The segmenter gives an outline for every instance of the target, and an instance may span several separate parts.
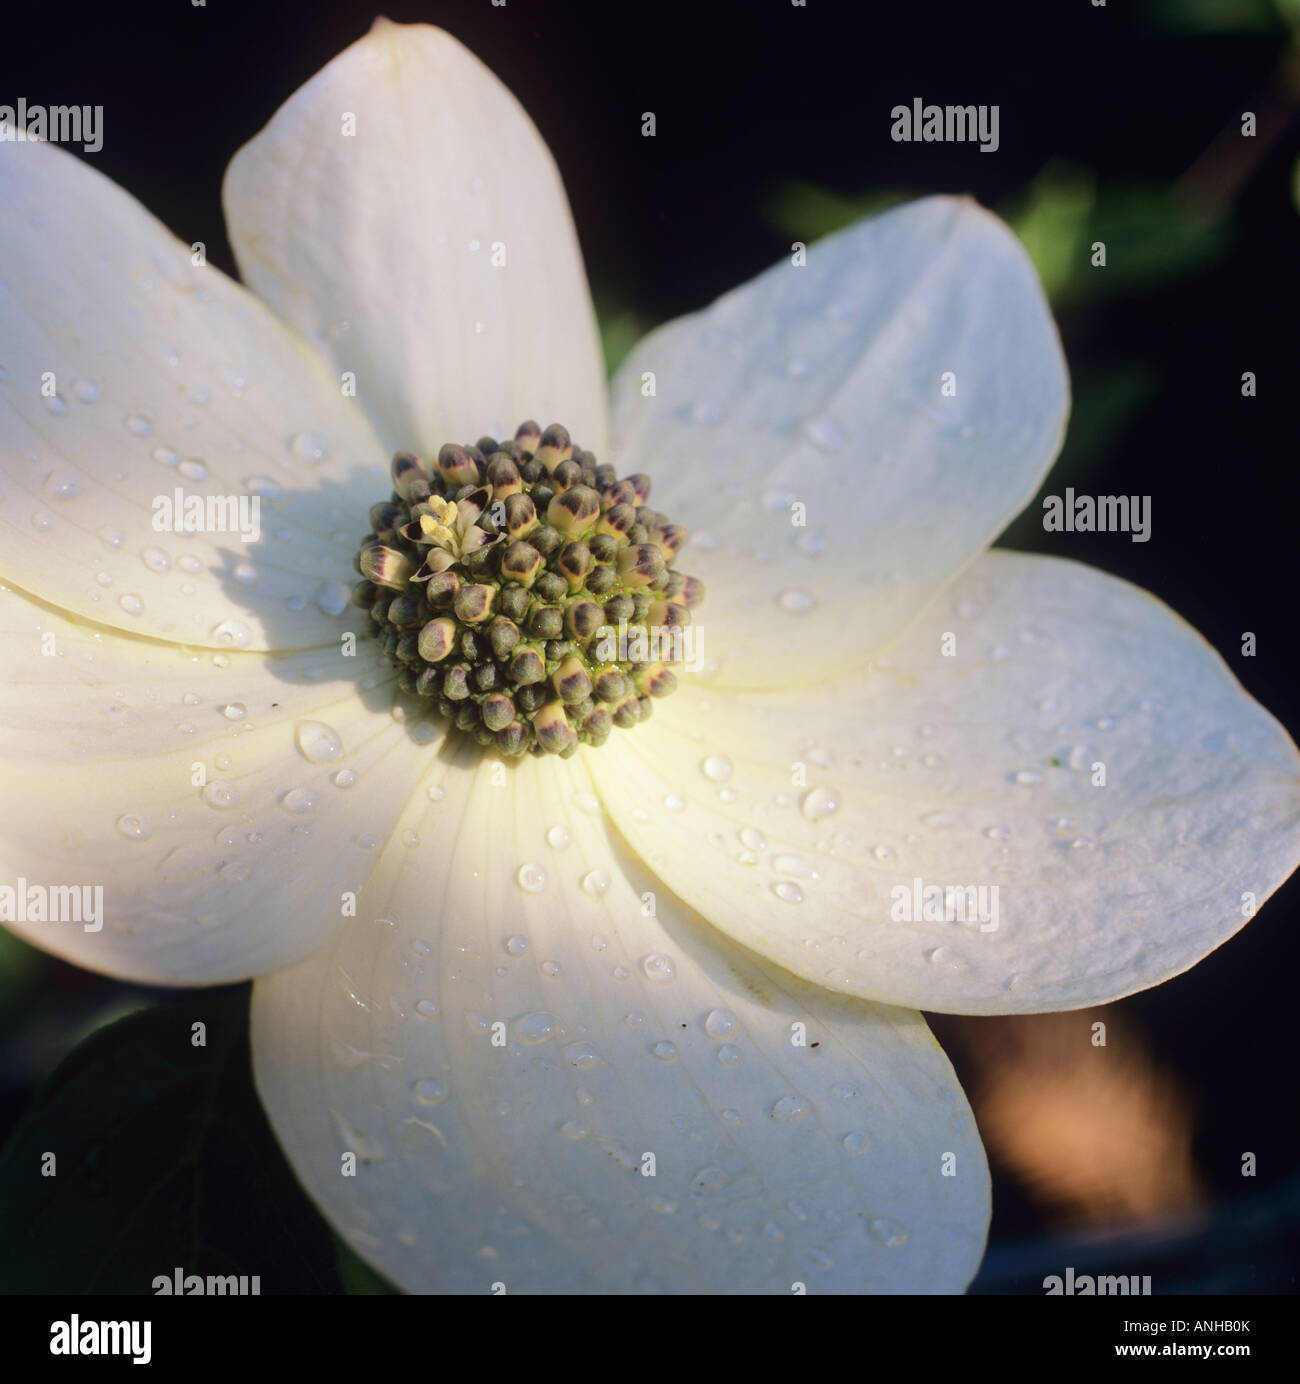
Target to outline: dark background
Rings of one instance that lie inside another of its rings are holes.
[[[1293,735],[1300,726],[1295,631],[1296,310],[1300,302],[1300,221],[1292,181],[1300,150],[1300,68],[1286,0],[1057,1],[1032,6],[767,0],[565,4],[552,0],[389,0],[388,18],[437,22],[466,43],[515,90],[551,147],[566,183],[612,359],[645,327],[700,306],[779,258],[892,196],[966,191],[1010,218],[1041,259],[1072,373],[1076,398],[1067,450],[1045,489],[1152,495],[1153,536],[1044,534],[1034,505],[1003,543],[1074,557],[1146,586],[1193,624]],[[92,162],[230,273],[219,195],[225,163],[289,94],[371,24],[373,3],[75,3],[6,14],[0,58],[0,103],[102,104],[105,145]],[[1149,1068],[1190,1111],[1202,1220],[1193,1233],[1153,1225],[1107,1252],[1102,1272],[1157,1272],[1157,1284],[1195,1291],[1295,1291],[1300,1197],[1295,1074],[1300,881],[1291,881],[1241,934],[1184,977],[1110,1008]],[[82,973],[6,939],[0,951],[0,1136],[23,1115],[35,1085],[87,1032],[159,995]],[[983,1289],[1020,1288],[1083,1257],[1076,1216],[1044,1199],[994,1153],[995,1219]],[[890,106],[925,101],[1000,105],[1000,149],[890,142]],[[992,1020],[935,1020],[961,1075],[974,1080]],[[1105,238],[1110,267],[1089,269],[1087,245]],[[1258,136],[1239,135],[1242,110],[1258,113]],[[1257,1153],[1258,1177],[1241,1178],[1241,1151]],[[1257,372],[1258,398],[1241,398],[1240,375]],[[640,136],[641,112],[657,113],[657,137]],[[1255,658],[1240,655],[1245,630],[1259,639]]]

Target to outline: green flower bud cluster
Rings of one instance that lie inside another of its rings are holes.
[[[494,746],[507,757],[546,752],[569,756],[581,744],[600,745],[615,726],[630,727],[650,716],[652,698],[672,692],[676,678],[664,661],[636,662],[621,654],[658,647],[650,632],[685,627],[704,594],[702,584],[670,566],[686,538],[684,531],[647,506],[651,481],[640,474],[619,480],[613,468],[573,445],[567,429],[527,421],[507,443],[485,436],[472,445],[446,444],[432,465],[407,452],[393,456],[393,496],[370,509],[371,531],[360,545],[353,601],[370,614],[369,629],[399,673],[401,690],[421,697],[484,746]]]

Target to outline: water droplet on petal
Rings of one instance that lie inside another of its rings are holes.
[[[785,1096],[776,1101],[771,1110],[771,1118],[779,1122],[791,1122],[804,1118],[811,1113],[812,1105],[806,1098],[798,1096]]]
[[[117,829],[123,836],[133,840],[148,840],[152,834],[152,827],[148,820],[138,814],[128,813],[118,817],[116,825]]]
[[[865,1155],[870,1149],[870,1139],[866,1131],[858,1130],[845,1135],[842,1141],[842,1145],[849,1154],[856,1157]]]
[[[557,1016],[548,1011],[540,1010],[525,1014],[512,1021],[509,1027],[511,1036],[520,1042],[530,1046],[535,1046],[546,1042],[562,1032],[562,1026]]]
[[[650,980],[662,983],[672,982],[676,975],[676,969],[675,964],[671,957],[658,953],[652,953],[644,958],[642,962],[643,971]]]
[[[298,749],[308,761],[316,764],[330,762],[339,758],[343,751],[342,741],[337,731],[321,721],[307,720],[298,723],[295,729],[295,736]]]
[[[711,1038],[719,1040],[732,1036],[738,1031],[739,1025],[735,1015],[729,1010],[721,1008],[715,1008],[706,1016],[704,1025],[706,1034]]]
[[[287,791],[280,800],[280,804],[285,811],[297,815],[304,815],[314,812],[320,804],[320,794],[315,790],[308,787],[300,787]]]
[[[153,430],[152,416],[141,411],[127,416],[124,420],[124,425],[129,432],[138,437],[147,437],[151,435]]]
[[[80,378],[74,381],[72,387],[73,392],[77,399],[83,403],[92,404],[98,401],[102,393],[100,386],[88,379]]]
[[[795,883],[788,881],[778,881],[771,886],[772,892],[784,902],[795,904],[801,903],[804,897],[802,889]]]
[[[680,812],[684,810],[685,804],[683,799],[675,793],[670,793],[663,798],[664,806],[669,810],[675,812]]]
[[[413,1083],[412,1091],[416,1101],[420,1104],[426,1106],[435,1106],[445,1102],[449,1094],[449,1089],[445,1082],[432,1078],[426,1078]]]
[[[557,851],[567,849],[571,842],[571,835],[563,825],[554,825],[548,829],[546,838],[550,846]]]
[[[215,626],[211,635],[218,643],[228,647],[245,648],[250,646],[253,639],[252,632],[244,622],[230,618]]]
[[[350,593],[347,587],[337,582],[325,582],[318,586],[313,596],[314,603],[325,615],[336,616],[341,614],[350,603]]]
[[[215,780],[208,783],[203,789],[202,796],[209,806],[224,810],[235,807],[240,799],[239,790],[226,781]]]
[[[734,767],[730,759],[723,755],[714,754],[707,757],[701,762],[701,770],[705,777],[712,781],[721,783],[730,780],[734,771]]]
[[[653,1045],[652,1050],[655,1057],[662,1061],[669,1062],[675,1060],[678,1054],[676,1046],[671,1041],[662,1041]]]
[[[607,892],[612,883],[610,875],[604,870],[597,869],[589,872],[582,880],[582,889],[592,897],[601,897]]]
[[[344,789],[354,787],[360,778],[354,770],[344,768],[337,771],[332,777],[332,781],[337,788]]]
[[[125,594],[119,597],[119,605],[126,613],[137,616],[143,613],[145,609],[145,604],[142,598],[137,594]]]
[[[602,1060],[591,1043],[587,1042],[578,1042],[567,1045],[563,1050],[563,1055],[568,1064],[576,1068],[583,1069],[603,1065]]]
[[[810,820],[820,820],[835,813],[841,805],[841,798],[838,790],[823,785],[811,789],[804,795],[801,804],[801,810],[804,816]]]
[[[329,442],[321,433],[309,430],[304,430],[294,434],[289,441],[289,449],[295,457],[309,465],[318,465],[329,457],[330,450]]]
[[[778,603],[782,609],[789,613],[800,614],[806,613],[814,608],[816,604],[816,598],[810,593],[797,589],[787,589],[778,596]]]
[[[74,499],[82,490],[82,478],[78,473],[70,471],[54,471],[46,481],[43,487],[45,494],[54,500],[63,501]]]
[[[223,716],[228,720],[237,722],[242,721],[247,717],[247,708],[243,703],[233,702],[224,706],[222,710]]]
[[[517,874],[517,882],[519,887],[527,893],[539,893],[545,888],[548,876],[546,870],[541,866],[532,862],[527,862],[519,867]]]

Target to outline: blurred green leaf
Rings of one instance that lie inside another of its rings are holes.
[[[156,1275],[258,1274],[262,1293],[338,1292],[342,1288],[329,1229],[294,1181],[261,1109],[252,1084],[248,1038],[248,985],[204,993],[195,999],[147,1008],[95,1033],[66,1058],[43,1085],[0,1153],[0,1293],[150,1293]],[[192,1047],[192,1024],[206,1024],[207,1046]],[[55,1155],[57,1176],[42,1176],[45,1155]]]
[[[350,1295],[397,1295],[399,1291],[366,1263],[343,1241],[336,1237],[336,1251],[338,1268],[344,1291]]]
[[[648,331],[651,324],[632,307],[615,301],[609,293],[595,293],[596,311],[607,375],[611,378],[633,347]]]
[[[1298,159],[1292,170],[1291,187],[1293,201],[1296,205],[1297,211],[1300,211],[1300,159]]]
[[[1067,164],[1052,164],[1036,179],[1025,196],[1002,213],[1015,230],[1034,262],[1049,298],[1056,305],[1064,295],[1089,250],[1088,226],[1096,205],[1095,177],[1090,171]]]
[[[1184,205],[1165,186],[1141,183],[1097,183],[1092,172],[1055,159],[1044,168],[1025,194],[997,209],[1027,245],[1056,311],[1105,298],[1145,293],[1207,266],[1225,250],[1230,230],[1222,220]],[[1092,265],[1092,246],[1099,241],[1105,246],[1105,267]]]
[[[1058,311],[1111,296],[1147,291],[1204,267],[1223,251],[1229,234],[1223,222],[1181,204],[1161,185],[1099,183],[1092,171],[1057,159],[1047,165],[1025,191],[997,208],[1025,245],[1041,277],[1053,307]],[[765,210],[768,221],[780,232],[808,243],[908,199],[910,193],[895,191],[852,198],[801,184],[785,184],[772,196]],[[1093,243],[1106,244],[1106,266],[1091,265]]]
[[[7,1027],[11,1021],[10,1016],[18,1009],[44,967],[45,955],[6,929],[0,927],[0,1027]]]
[[[902,191],[888,191],[867,194],[859,197],[847,197],[804,183],[791,182],[780,185],[768,199],[764,208],[765,219],[776,231],[807,244],[863,219],[877,214],[908,199],[909,193]]]
[[[1153,27],[1170,31],[1210,33],[1274,31],[1278,28],[1279,12],[1287,7],[1289,0],[1147,0],[1144,14]]]

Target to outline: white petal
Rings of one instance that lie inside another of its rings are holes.
[[[503,777],[472,748],[434,770],[449,790],[441,803],[417,794],[348,928],[307,964],[257,982],[253,1007],[254,1068],[261,1098],[300,1179],[337,1229],[362,1256],[406,1289],[424,1292],[602,1292],[773,1292],[949,1291],[959,1290],[974,1272],[983,1246],[988,1194],[984,1156],[961,1090],[919,1015],[847,1000],[805,985],[715,936],[619,850],[580,761],[528,760]],[[356,1177],[340,1175],[343,1155],[357,1154]],[[793,1044],[797,1024],[806,1025],[807,1046]]]
[[[190,250],[112,183],[75,158],[47,144],[2,142],[0,154],[0,575],[60,606],[125,630],[198,644],[290,648],[335,641],[343,624],[329,612],[356,576],[351,563],[368,507],[388,493],[387,459],[355,402],[342,398],[337,382],[261,303],[210,265],[194,266]],[[158,498],[174,502],[177,487],[185,498],[260,497],[261,540],[245,543],[237,531],[159,532],[153,526]]]
[[[676,566],[703,579],[708,595],[696,619],[706,629],[708,654],[729,686],[780,686],[864,663],[993,540],[1033,495],[1061,443],[1068,398],[1066,367],[1045,299],[1027,254],[1003,224],[969,200],[935,197],[891,211],[811,246],[804,268],[783,262],[703,311],[653,332],[622,366],[614,385],[613,458],[620,471],[643,471],[656,482],[650,502],[693,535]],[[944,376],[951,372],[957,394],[944,397]]]
[[[407,797],[433,753],[390,715],[392,671],[380,667],[366,641],[352,660],[327,652],[270,655],[202,650],[136,638],[73,620],[0,586],[0,887],[86,885],[103,888],[102,929],[90,932],[75,921],[12,921],[9,925],[34,944],[94,971],[155,984],[205,984],[246,978],[308,956],[342,921],[342,893],[362,888]]]
[[[338,370],[355,372],[358,396],[388,447],[432,454],[446,441],[471,442],[486,432],[509,436],[525,418],[564,423],[581,446],[601,452],[607,431],[604,371],[581,256],[560,177],[543,141],[513,94],[451,35],[425,25],[400,26],[381,21],[291,97],[262,132],[236,155],[226,175],[223,205],[243,278]]]
[[[592,773],[629,841],[681,897],[728,935],[804,977],[840,991],[934,1011],[986,1013],[1059,1011],[1108,1001],[1179,974],[1229,937],[1291,872],[1300,856],[1300,757],[1283,728],[1244,692],[1224,664],[1195,632],[1147,593],[1095,570],[1062,561],[996,552],[984,556],[872,669],[818,687],[786,693],[723,694],[688,684],[656,707],[654,720],[590,754]],[[928,886],[994,888],[979,909],[916,918],[913,890]],[[955,656],[944,656],[944,634],[955,636]]]

